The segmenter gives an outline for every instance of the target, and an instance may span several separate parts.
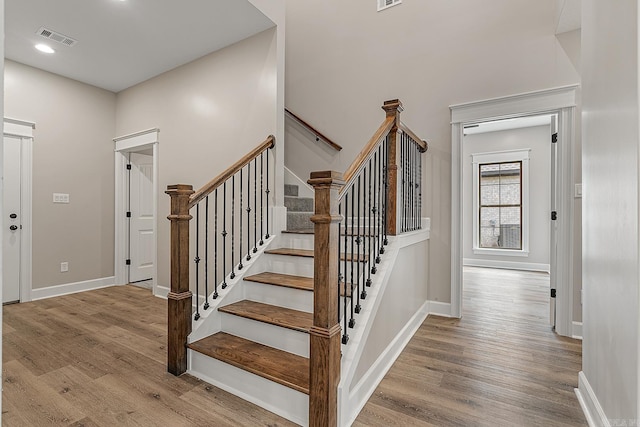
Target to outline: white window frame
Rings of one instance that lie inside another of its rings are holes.
[[[473,168],[473,210],[474,214],[473,227],[473,253],[477,255],[490,255],[528,257],[529,253],[529,156],[531,149],[518,149],[493,152],[477,153],[471,155],[472,159]],[[512,249],[480,248],[479,233],[480,228],[479,219],[480,204],[479,181],[479,165],[484,164],[514,162],[518,162],[522,163],[521,206],[521,210],[522,250]]]

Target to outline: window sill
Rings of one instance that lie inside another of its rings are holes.
[[[526,250],[518,250],[502,249],[480,248],[474,248],[473,253],[477,255],[485,255],[500,256],[523,257],[528,257],[530,251]]]

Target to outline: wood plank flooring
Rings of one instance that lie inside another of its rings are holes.
[[[166,301],[152,296],[148,290],[130,286],[108,288],[29,303],[5,306],[3,321],[3,365],[2,426],[105,426],[176,426],[291,426],[295,425],[267,411],[219,389],[187,375],[178,378],[166,372]]]
[[[289,426],[293,424],[241,399],[187,375],[178,378],[166,373],[166,301],[151,296],[149,291],[131,286],[109,288],[29,303],[5,306],[3,322],[3,426],[273,426]],[[358,426],[586,426],[585,421],[574,393],[581,364],[581,341],[557,337],[547,325],[548,276],[541,274],[469,268],[465,270],[464,317],[460,320],[432,316],[426,320],[374,393],[354,424]]]
[[[548,274],[466,267],[464,273],[464,306],[462,319],[429,316],[385,377],[359,415],[353,426],[587,426],[586,422],[574,392],[581,364],[581,341],[556,336],[548,325]]]

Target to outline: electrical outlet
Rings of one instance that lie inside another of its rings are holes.
[[[63,272],[68,272],[69,268],[69,263],[67,262],[61,262],[60,267],[60,271]]]

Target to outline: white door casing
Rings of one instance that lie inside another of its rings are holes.
[[[129,187],[129,199],[130,203],[129,210],[131,212],[129,236],[130,261],[129,270],[129,282],[137,282],[153,278],[154,256],[154,220],[153,197],[153,156],[132,152],[130,156]]]
[[[21,235],[22,237],[21,222],[22,218],[21,207],[21,138],[13,136],[4,136],[3,143],[3,215],[5,228],[3,238],[3,303],[14,302],[20,302],[20,297]]]
[[[151,274],[154,295],[158,295],[157,270],[157,221],[158,187],[159,141],[159,129],[155,128],[118,137],[113,139],[115,146],[115,232],[115,276],[116,284],[125,284],[129,282],[129,266],[125,264],[129,254],[129,237],[128,220],[125,214],[129,207],[129,188],[128,171],[126,167],[129,162],[130,153],[145,151],[150,151],[152,155],[152,203],[153,217],[152,252],[151,257],[152,261]]]
[[[3,196],[2,218],[0,222],[2,227],[3,245],[2,271],[3,283],[3,302],[11,302],[15,301],[26,302],[31,301],[32,269],[32,159],[34,123],[4,117],[4,130],[2,154]],[[15,213],[15,218],[10,217]]]
[[[451,112],[452,146],[452,168],[451,267],[451,316],[462,317],[462,255],[463,251],[462,228],[463,195],[462,186],[462,155],[463,129],[465,125],[529,115],[548,114],[557,114],[559,135],[557,156],[558,172],[556,178],[557,200],[557,261],[555,275],[557,281],[556,304],[556,332],[560,335],[573,336],[573,164],[572,159],[575,142],[575,114],[577,85],[568,86],[493,99],[450,106]]]
[[[557,175],[558,171],[557,156],[557,141],[557,134],[555,138],[553,137],[557,132],[557,117],[553,116],[551,122],[551,134],[549,138],[551,142],[550,146],[551,154],[551,164],[550,209],[552,213],[550,224],[550,250],[549,254],[550,258],[550,272],[557,272],[557,238],[558,232],[557,221],[553,219],[553,212],[557,212]],[[554,329],[556,325],[556,299],[553,293],[557,291],[557,274],[550,274],[550,324]]]

